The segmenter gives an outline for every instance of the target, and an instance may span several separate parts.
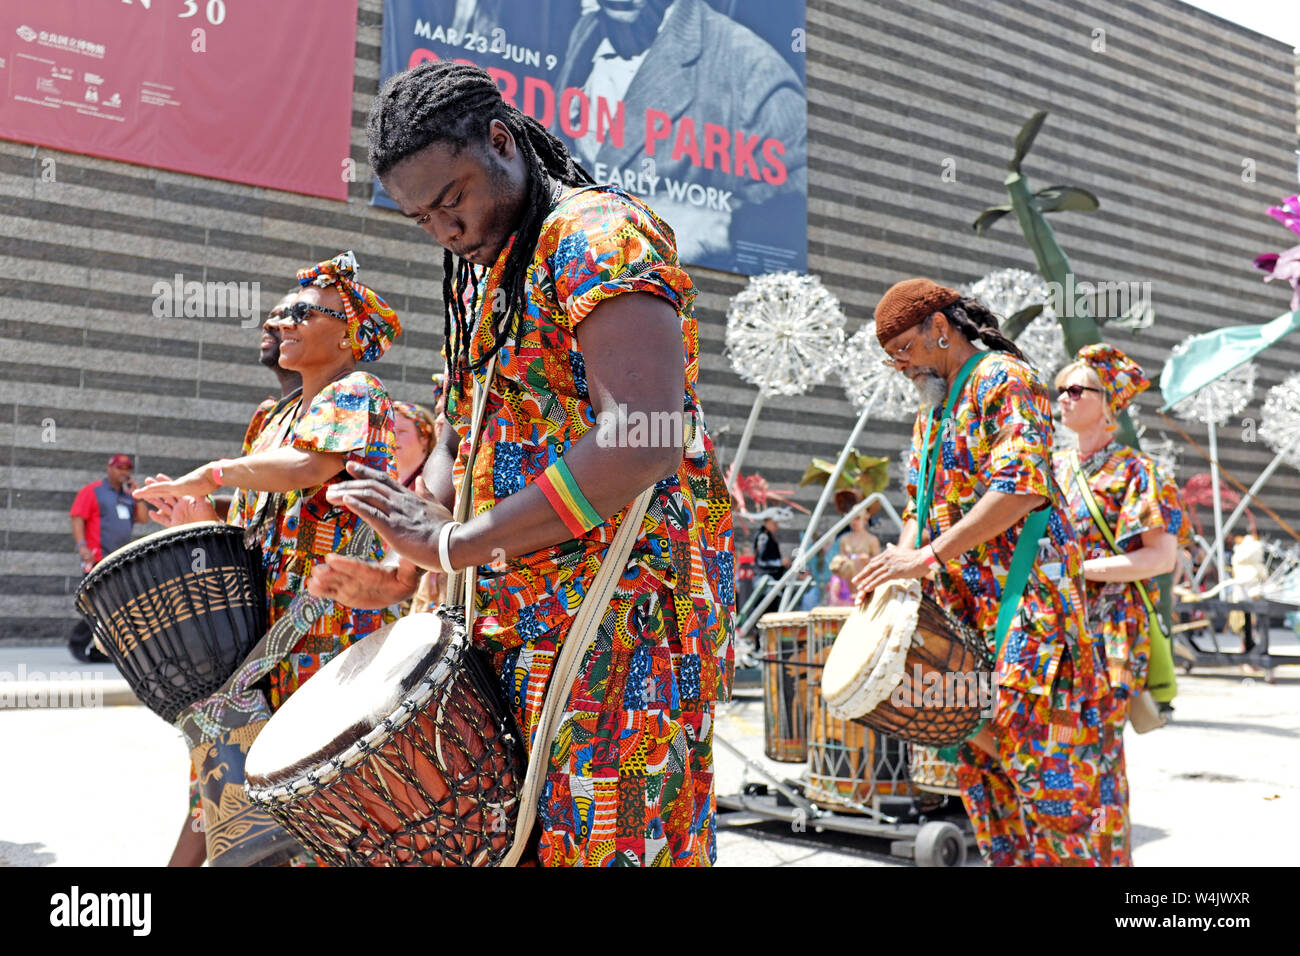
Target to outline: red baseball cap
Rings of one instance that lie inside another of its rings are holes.
[[[108,462],[108,467],[126,468],[132,470],[134,469],[134,463],[131,456],[124,454],[116,454],[111,457]]]

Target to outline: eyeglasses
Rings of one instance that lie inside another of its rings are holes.
[[[904,360],[907,352],[915,343],[919,335],[917,335],[905,346],[901,348],[895,354],[886,353],[888,357],[882,360],[882,364],[889,368],[897,368],[898,362]]]
[[[1077,401],[1082,398],[1084,391],[1102,393],[1102,390],[1097,388],[1079,385],[1073,385],[1064,387],[1059,390],[1058,398],[1068,394],[1071,399]]]
[[[348,317],[345,313],[335,310],[304,302],[298,301],[285,308],[279,316],[272,314],[272,318],[286,319],[296,326],[305,322],[313,311],[332,316],[346,322]]]

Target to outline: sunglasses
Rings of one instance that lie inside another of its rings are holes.
[[[293,303],[281,312],[278,318],[286,319],[296,326],[306,322],[312,312],[319,312],[342,320],[346,322],[348,317],[345,313],[335,310],[299,301]]]
[[[1103,390],[1095,388],[1079,385],[1073,385],[1060,388],[1058,398],[1068,394],[1071,399],[1077,401],[1082,398],[1084,392],[1096,392],[1100,394]]]

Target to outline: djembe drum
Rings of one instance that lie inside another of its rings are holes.
[[[470,646],[461,614],[443,604],[435,612],[410,615],[347,649],[304,684],[273,716],[250,750],[246,765],[249,798],[333,866],[496,865],[510,848],[519,807],[518,790],[524,781],[524,756],[512,720],[499,701],[495,677],[478,651]]]
[[[260,554],[244,548],[243,531],[218,522],[202,522],[159,531],[124,546],[96,566],[83,580],[75,598],[76,606],[141,703],[170,723],[185,708],[219,689],[266,631],[268,608],[265,577]]]
[[[764,750],[767,757],[776,761],[803,762],[807,756],[808,720],[808,667],[806,657],[809,617],[807,612],[764,614],[757,623],[764,670]]]
[[[918,790],[951,796],[960,796],[962,792],[958,781],[956,765],[940,757],[937,748],[927,747],[922,745],[908,744],[908,766],[910,778]]]
[[[938,747],[956,745],[971,736],[992,707],[992,655],[982,638],[922,593],[919,581],[891,581],[877,588],[867,609],[849,616],[835,641],[822,675],[822,694],[831,713],[843,719],[855,720],[907,742]]]
[[[912,792],[906,776],[905,754],[902,743],[856,722],[836,717],[825,704],[820,689],[823,668],[837,634],[852,612],[852,607],[822,606],[809,612],[808,660],[810,664],[807,688],[809,696],[808,763],[810,796],[851,810],[866,806],[875,807],[881,797],[908,797]]]

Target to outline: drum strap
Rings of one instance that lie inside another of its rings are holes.
[[[523,853],[534,825],[537,805],[550,763],[550,752],[573,685],[588,650],[594,642],[602,618],[611,601],[616,583],[621,576],[654,491],[653,485],[644,490],[627,509],[593,583],[584,597],[552,670],[520,799],[520,807],[513,843],[501,866],[515,866]]]
[[[1019,609],[1025,588],[1037,554],[1039,541],[1044,534],[1051,511],[1050,506],[1032,512],[1024,520],[1004,585],[995,630],[995,642],[994,667],[1000,658],[1007,633]],[[938,749],[938,756],[949,762],[956,762],[958,745]],[[987,718],[980,721],[965,739],[969,740],[978,734],[987,724]]]
[[[1155,607],[1143,582],[1139,580],[1131,582],[1148,614],[1148,631],[1152,644],[1152,664],[1158,651],[1168,662],[1167,667],[1161,669],[1161,673],[1168,673],[1168,679],[1147,688],[1167,696],[1167,700],[1171,700],[1176,692],[1176,680],[1173,675],[1172,651],[1169,638],[1164,631],[1159,613]],[[1096,526],[1114,554],[1122,554],[1117,542],[1117,538],[1108,525],[1083,471],[1077,448],[1069,450],[1068,460],[1073,472],[1076,484]]]
[[[512,843],[500,866],[515,867],[527,847],[536,819],[536,812],[550,762],[550,752],[575,681],[587,652],[594,642],[602,619],[627,562],[654,492],[653,484],[645,489],[627,509],[592,584],[582,599],[577,613],[553,665],[522,789],[519,795],[519,811]],[[470,517],[475,459],[479,448],[488,395],[492,384],[496,360],[494,355],[488,362],[482,382],[475,377],[469,453],[460,491],[455,503],[454,519],[463,522]],[[473,635],[477,567],[471,567],[451,574],[446,592],[453,603],[459,594],[464,603],[467,634]]]
[[[953,409],[971,373],[988,352],[979,352],[967,359],[960,370],[949,391],[940,422],[940,434],[936,435],[933,445],[929,442],[934,421],[933,413],[927,419],[921,450],[921,466],[917,494],[917,529],[916,548],[921,549],[925,526],[928,519],[934,491],[935,474],[937,469],[938,451],[943,439],[943,428],[945,423],[951,420]]]

